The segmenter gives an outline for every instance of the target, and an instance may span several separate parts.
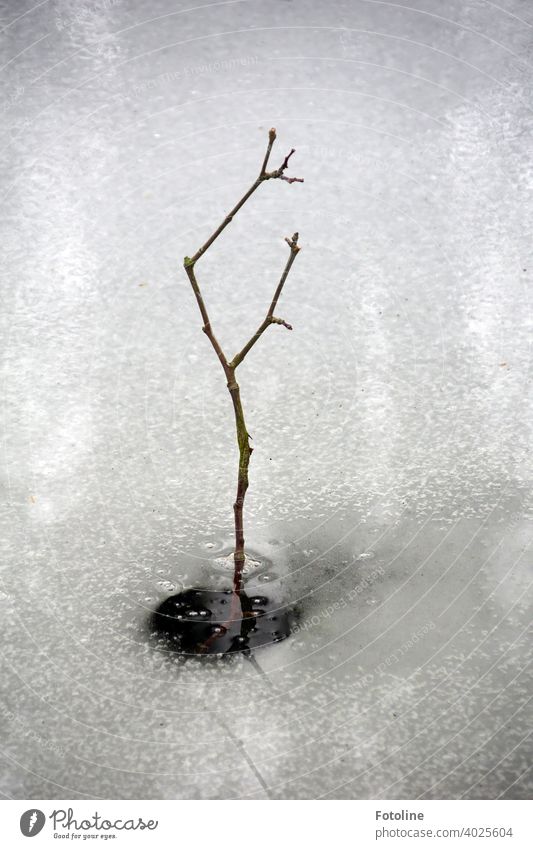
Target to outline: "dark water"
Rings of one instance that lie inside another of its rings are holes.
[[[222,591],[191,589],[167,598],[158,608],[151,620],[150,627],[168,638],[169,643],[178,653],[203,655],[208,654],[226,655],[238,652],[250,653],[255,648],[274,644],[290,636],[292,624],[297,620],[294,608],[286,609],[279,606],[279,601],[269,595],[249,595],[243,590],[235,592],[230,588]]]

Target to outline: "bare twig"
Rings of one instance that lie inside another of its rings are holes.
[[[235,564],[234,581],[234,591],[240,593],[242,586],[242,576],[245,560],[243,522],[243,507],[248,484],[248,471],[250,458],[253,450],[249,443],[250,437],[246,427],[240,394],[240,388],[235,378],[235,370],[268,326],[272,324],[279,324],[292,331],[292,326],[283,319],[274,316],[274,312],[290,269],[300,248],[298,244],[298,232],[286,240],[290,248],[290,254],[277,287],[271,304],[264,320],[256,332],[240,352],[229,363],[212,329],[206,306],[201,293],[195,272],[195,264],[228,225],[236,214],[262,182],[272,179],[281,179],[290,183],[304,181],[299,178],[288,178],[284,174],[288,167],[289,160],[295,151],[292,148],[279,168],[271,172],[266,171],[277,131],[273,128],[269,132],[268,144],[259,176],[214,232],[192,257],[184,257],[184,266],[196,298],[203,322],[203,330],[209,339],[217,355],[226,375],[228,389],[233,403],[239,451],[239,462],[236,500],[234,504],[235,544],[234,560]]]

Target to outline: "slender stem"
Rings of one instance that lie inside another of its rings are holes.
[[[226,373],[227,371],[227,361],[222,349],[212,330],[211,324],[209,318],[196,278],[193,265],[185,265],[185,269],[191,283],[204,323],[202,329],[209,339]]]
[[[263,180],[263,178],[259,177],[250,188],[233,208],[220,225],[194,255],[191,260],[193,265],[205,252],[228,225],[232,220],[234,216],[259,186]]]
[[[269,141],[267,149],[261,169],[260,176],[263,176],[266,172],[266,170],[270,156],[273,145],[276,138],[276,132],[275,128],[271,128],[269,132]]]
[[[235,355],[230,364],[231,367],[236,368],[241,362],[266,329],[272,322],[271,322],[267,316],[254,334],[239,353]]]
[[[248,473],[250,458],[253,450],[250,445],[240,394],[240,388],[235,379],[234,370],[230,368],[231,379],[228,383],[228,387],[232,400],[234,408],[239,456],[236,498],[233,507],[234,511],[235,541],[234,561],[235,565],[234,578],[234,586],[235,592],[240,592],[242,588],[242,578],[245,561],[243,516],[244,502],[249,483]]]
[[[268,316],[272,317],[287,277],[298,252],[299,252],[298,239],[299,235],[297,232],[293,234],[292,239],[285,238],[290,248],[290,255],[279,282],[269,309],[267,315]]]
[[[291,239],[287,239],[291,252],[277,287],[270,307],[265,319],[258,330],[232,362],[228,361],[213,331],[206,306],[195,273],[195,264],[229,224],[235,215],[262,182],[272,179],[280,179],[290,183],[304,181],[299,178],[288,178],[284,174],[294,150],[290,151],[279,168],[271,172],[266,171],[276,135],[275,129],[270,129],[267,148],[259,176],[214,232],[192,257],[184,257],[184,266],[195,296],[203,321],[203,330],[209,339],[220,361],[226,375],[228,388],[233,404],[239,453],[236,499],[234,505],[235,546],[234,557],[234,592],[239,595],[242,591],[243,571],[245,561],[243,512],[245,496],[249,485],[248,474],[250,458],[253,450],[249,443],[250,437],[246,428],[239,386],[235,379],[235,370],[251,348],[270,324],[280,324],[292,330],[288,323],[273,314],[292,264],[299,249],[297,232]]]

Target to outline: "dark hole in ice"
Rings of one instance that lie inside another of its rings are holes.
[[[289,636],[296,621],[296,610],[290,605],[283,605],[274,596],[248,596],[243,590],[236,592],[230,590],[188,589],[164,600],[152,615],[150,627],[169,640],[169,647],[180,653],[200,655],[212,654],[225,655],[240,652],[247,654],[259,647],[281,641]]]

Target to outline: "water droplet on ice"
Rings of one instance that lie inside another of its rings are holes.
[[[251,605],[257,605],[262,606],[268,604],[268,600],[266,597],[258,596],[251,599]]]
[[[176,585],[172,582],[168,580],[162,580],[157,582],[157,586],[164,590],[168,592],[173,592],[177,589]]]

